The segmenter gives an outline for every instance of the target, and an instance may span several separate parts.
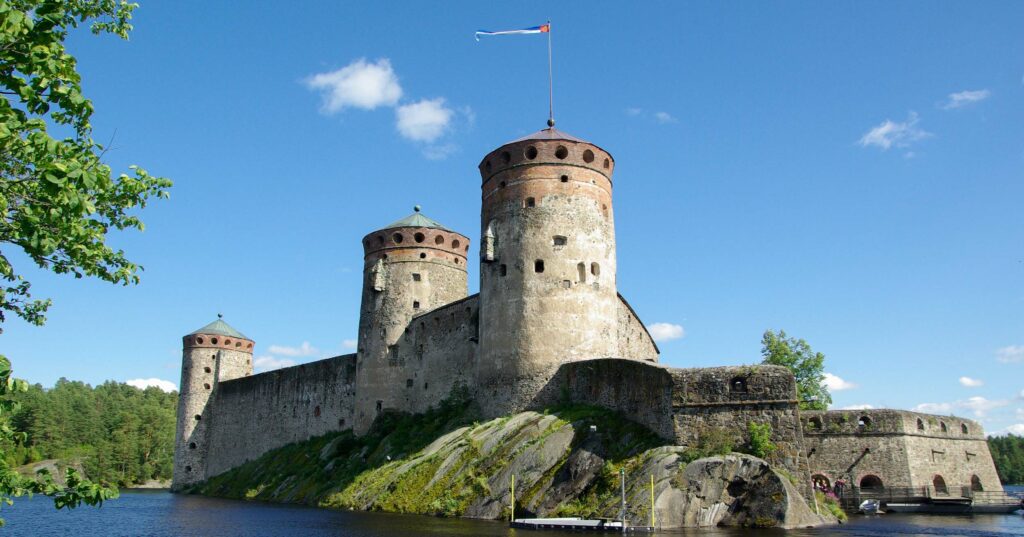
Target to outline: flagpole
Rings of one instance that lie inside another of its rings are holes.
[[[554,127],[555,123],[553,115],[553,85],[552,62],[552,50],[551,27],[550,19],[548,21],[548,49],[549,71],[549,113],[548,126],[552,128]]]

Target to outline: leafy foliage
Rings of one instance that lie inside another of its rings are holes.
[[[753,422],[748,422],[749,444],[749,454],[759,458],[765,459],[775,452],[777,446],[771,442],[772,430],[771,424],[767,423],[760,424]]]
[[[1024,436],[1010,434],[1005,436],[994,436],[988,438],[988,445],[995,464],[996,469],[1002,484],[1024,484]]]
[[[800,402],[800,408],[804,410],[826,410],[832,401],[830,393],[824,383],[824,354],[813,351],[805,340],[788,337],[784,331],[774,332],[768,329],[762,337],[762,355],[764,364],[785,366],[791,370],[796,378],[798,398]]]
[[[96,277],[112,283],[125,285],[137,283],[139,267],[105,242],[110,230],[143,229],[143,223],[131,211],[144,207],[150,197],[166,197],[171,181],[149,175],[145,170],[132,165],[130,174],[113,175],[109,166],[100,162],[105,149],[91,138],[93,105],[83,94],[75,58],[65,50],[64,42],[70,30],[88,22],[93,34],[108,33],[127,39],[131,27],[129,21],[136,5],[120,0],[0,0],[0,91],[5,97],[0,102],[0,244],[18,246],[39,267],[61,274]],[[0,251],[0,277],[7,283],[0,286],[0,323],[9,312],[33,324],[42,324],[51,301],[31,298],[31,284],[18,273],[5,253]],[[49,133],[49,127],[67,134],[60,140]]]
[[[12,418],[24,410],[15,398],[18,394],[27,392],[30,388],[24,381],[12,378],[10,363],[6,357],[0,356],[0,443],[4,448],[5,457],[0,458],[0,503],[11,505],[11,498],[28,494],[41,494],[53,497],[56,508],[74,508],[84,503],[88,505],[101,505],[103,501],[117,497],[117,491],[100,485],[82,477],[72,468],[67,470],[63,485],[58,484],[47,471],[35,477],[26,477],[13,470],[7,456],[10,447],[24,445],[28,438],[27,434],[11,426]],[[4,522],[0,518],[0,526]]]

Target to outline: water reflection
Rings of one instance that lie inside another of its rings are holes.
[[[16,536],[209,537],[292,537],[296,536],[327,537],[465,536],[482,537],[579,537],[581,533],[545,532],[509,529],[506,523],[379,513],[362,513],[326,510],[307,507],[247,502],[192,496],[172,495],[163,491],[142,492],[126,491],[119,500],[109,502],[100,509],[82,508],[71,511],[56,511],[48,498],[18,499],[13,507],[4,509],[1,514],[9,522],[0,534]],[[710,537],[748,537],[752,536],[821,537],[834,535],[843,537],[918,536],[1006,537],[1024,535],[1024,518],[1020,515],[939,516],[909,515],[885,515],[878,517],[854,517],[850,524],[822,529],[780,530],[707,529],[660,532],[656,534]]]

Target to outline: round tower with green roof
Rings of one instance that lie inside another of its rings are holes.
[[[406,375],[400,366],[401,344],[400,339],[413,317],[467,296],[468,288],[466,264],[470,241],[465,235],[458,233],[423,215],[417,205],[412,214],[363,237],[364,259],[363,280],[357,351],[357,382],[359,393],[356,404],[354,430],[358,435],[366,431],[382,410],[403,410],[402,388],[406,383]]]
[[[616,268],[616,248],[612,202],[612,174],[615,164],[610,154],[599,147],[551,127],[505,144],[485,156],[479,165],[482,182],[480,293],[480,356],[476,372],[478,399],[487,415],[501,415],[521,409],[543,391],[559,366],[567,361],[618,356]]]
[[[227,324],[219,314],[217,320],[183,337],[183,351],[182,374],[180,385],[172,488],[176,490],[204,480],[210,423],[208,410],[220,382],[251,375],[253,371],[252,357],[254,341]]]

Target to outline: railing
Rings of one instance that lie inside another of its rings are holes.
[[[875,499],[885,503],[932,503],[955,502],[970,505],[1001,506],[1021,505],[1024,500],[1024,493],[1008,493],[1001,491],[973,491],[970,486],[948,487],[936,489],[930,485],[923,487],[888,487],[866,488],[854,487],[842,490],[838,496],[843,509],[849,511],[856,511],[864,500]]]

